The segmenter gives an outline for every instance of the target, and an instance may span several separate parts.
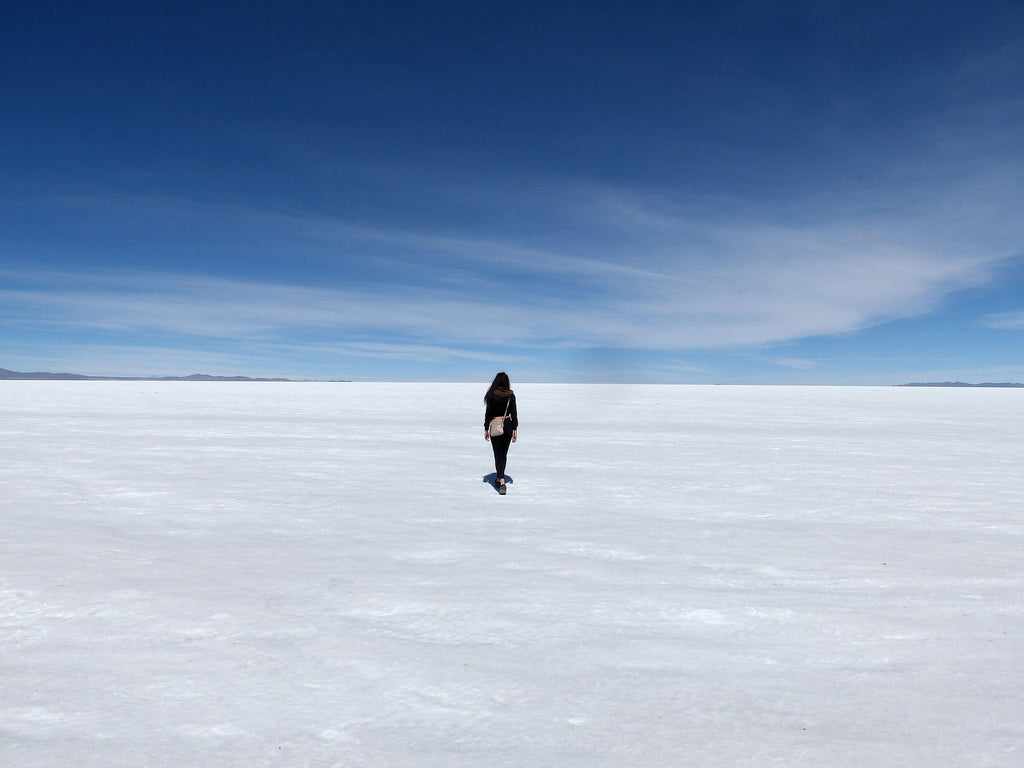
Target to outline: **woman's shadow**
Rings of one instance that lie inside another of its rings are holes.
[[[491,485],[497,491],[496,480],[497,482],[497,474],[493,472],[481,478],[483,482]],[[505,477],[505,481],[508,486],[514,483],[513,479],[506,472]]]

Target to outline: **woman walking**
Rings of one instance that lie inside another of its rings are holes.
[[[511,389],[508,375],[504,372],[499,372],[495,377],[484,398],[486,406],[484,423],[485,439],[490,441],[494,455],[496,475],[495,484],[500,495],[506,495],[505,472],[508,451],[511,443],[516,442],[517,438],[518,419],[515,395]],[[492,420],[501,425],[501,429],[495,429],[492,425]]]

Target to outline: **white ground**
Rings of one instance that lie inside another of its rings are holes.
[[[494,468],[483,435],[482,385],[2,382],[0,403],[0,765],[16,768],[213,767],[701,767],[1012,768],[1024,760],[1024,390],[519,385],[520,440],[511,450],[506,498],[482,481]]]

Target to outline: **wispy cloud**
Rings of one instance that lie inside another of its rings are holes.
[[[984,327],[1001,330],[1024,330],[1024,309],[1014,311],[994,314],[982,318],[979,324]]]
[[[309,333],[318,339],[366,344],[364,354],[383,338],[412,355],[410,344],[455,348],[493,344],[628,347],[642,349],[698,349],[753,345],[855,331],[884,321],[928,312],[950,292],[987,281],[1004,253],[942,249],[913,231],[874,221],[790,226],[747,218],[699,220],[655,206],[649,216],[638,197],[624,195],[620,219],[590,226],[586,241],[561,240],[544,249],[505,239],[351,225],[322,218],[278,217],[274,225],[277,239],[316,240],[317,260],[326,252],[357,260],[361,249],[372,243],[378,267],[317,286],[152,271],[69,273],[7,272],[9,287],[0,292],[8,320],[117,333],[159,333],[207,338],[265,340]],[[419,284],[423,273],[408,267],[423,256],[435,279]],[[992,320],[1005,326],[1016,320],[1009,316]],[[608,193],[604,207],[616,205]]]
[[[476,210],[484,220],[496,220],[503,201],[515,197],[521,221],[503,220],[499,227],[456,224],[442,216],[437,225],[351,219],[312,213],[120,195],[62,199],[59,204],[88,238],[107,231],[131,235],[132,269],[109,266],[9,269],[1,274],[0,316],[9,327],[49,328],[96,343],[116,338],[127,346],[205,347],[295,350],[311,345],[338,355],[387,361],[497,360],[575,349],[628,349],[678,352],[750,347],[860,331],[887,321],[929,313],[955,292],[994,281],[1000,264],[1020,253],[1024,224],[1011,210],[1022,183],[1019,172],[986,169],[927,191],[913,184],[819,200],[746,202],[563,180],[523,189],[482,186],[474,191]],[[240,256],[215,262],[212,275],[192,256],[193,269],[181,266],[176,252],[207,250]],[[988,327],[1020,328],[1020,313],[1008,312],[986,318]],[[275,267],[263,280],[249,267],[248,254]]]
[[[778,366],[803,371],[814,371],[818,366],[817,361],[800,358],[774,358],[771,362]]]

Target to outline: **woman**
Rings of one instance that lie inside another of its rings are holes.
[[[505,472],[508,451],[511,443],[516,442],[518,421],[515,395],[511,389],[508,375],[504,372],[499,372],[495,377],[486,394],[484,400],[486,405],[484,422],[485,440],[490,440],[494,454],[496,475],[495,484],[500,495],[506,495]],[[492,437],[489,432],[489,424],[495,417],[503,420],[503,435]]]

